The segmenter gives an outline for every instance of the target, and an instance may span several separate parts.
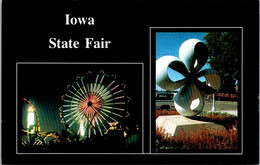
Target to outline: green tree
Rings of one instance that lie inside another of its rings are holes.
[[[203,37],[206,41],[206,44],[208,48],[209,54],[209,58],[208,62],[212,68],[219,72],[218,73],[222,81],[222,86],[220,90],[220,92],[234,93],[235,89],[235,83],[237,79],[238,81],[238,70],[240,66],[239,59],[241,56],[241,42],[240,33],[238,32],[209,32]]]

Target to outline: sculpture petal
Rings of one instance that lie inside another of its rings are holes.
[[[200,83],[197,81],[196,80],[196,84],[199,88],[201,90],[206,94],[209,94],[217,92],[220,89],[221,85],[221,80],[217,73],[214,69],[209,68],[204,70],[203,70],[199,72],[197,77],[199,78],[200,77],[204,76],[206,79],[206,84]]]
[[[174,102],[175,107],[176,109],[181,115],[186,116],[194,116],[201,112],[204,106],[204,101],[203,96],[199,90],[196,86],[194,82],[195,81],[192,81],[182,87],[175,97]]]
[[[200,70],[205,64],[207,61],[208,55],[208,51],[206,45],[201,41],[197,39],[189,39],[182,44],[179,50],[179,58],[183,61],[189,72],[196,72]]]
[[[168,90],[172,90],[180,88],[187,80],[185,78],[181,80],[176,81],[172,81],[169,76],[168,73],[168,67],[182,74],[182,75],[187,76],[188,72],[185,66],[181,60],[176,57],[172,56],[163,56],[156,61],[156,83],[162,88]]]

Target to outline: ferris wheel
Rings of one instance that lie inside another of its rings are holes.
[[[126,110],[126,105],[128,98],[125,94],[125,84],[119,84],[116,80],[116,75],[111,75],[105,74],[103,70],[97,74],[93,74],[89,71],[86,75],[82,76],[77,76],[75,81],[71,85],[67,85],[67,89],[66,93],[62,97],[62,104],[59,109],[60,111],[61,122],[65,124],[68,129],[76,133],[82,137],[90,137],[94,135],[99,135],[103,136],[104,133],[108,131],[108,129],[114,125],[119,123],[128,113]]]

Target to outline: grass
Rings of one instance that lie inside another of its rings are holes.
[[[237,102],[235,101],[215,101],[215,106],[216,110],[236,110],[238,109]],[[211,111],[213,103],[212,101],[205,101],[204,110],[205,111]]]

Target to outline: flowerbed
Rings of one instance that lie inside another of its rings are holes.
[[[227,131],[213,131],[206,127],[200,126],[198,130],[191,133],[191,135],[187,137],[185,136],[186,132],[185,131],[181,131],[176,135],[174,139],[163,132],[165,131],[160,128],[156,128],[156,151],[160,152],[182,150],[195,150],[199,151],[208,150],[230,150],[234,151],[239,149],[238,130],[237,132],[238,124],[238,118],[235,116],[227,113],[209,112],[203,112],[198,116],[194,117],[194,119],[214,122],[218,124],[222,124],[226,127]],[[168,113],[164,110],[158,111],[157,109],[156,115],[160,116],[160,114],[174,115],[177,112],[169,111]]]
[[[162,110],[158,109],[160,110],[156,110],[156,118],[160,116],[167,115],[181,115],[175,110]]]

